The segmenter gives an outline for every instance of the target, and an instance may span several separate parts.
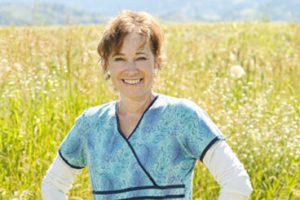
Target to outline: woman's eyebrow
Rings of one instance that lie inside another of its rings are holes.
[[[143,54],[143,55],[147,55],[147,53],[145,52],[137,52],[136,54],[138,55]]]
[[[126,54],[120,53],[116,53],[112,55],[114,56],[112,57],[117,56],[124,56]]]
[[[112,57],[119,56],[125,56],[125,54],[118,52],[120,53],[116,53],[112,55]],[[141,52],[137,52],[136,55],[147,55],[147,53],[145,52],[139,51]]]

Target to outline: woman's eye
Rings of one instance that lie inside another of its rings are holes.
[[[119,57],[120,58],[115,58],[114,61],[124,61],[124,59]]]
[[[144,57],[139,57],[135,60],[146,60],[148,58]]]

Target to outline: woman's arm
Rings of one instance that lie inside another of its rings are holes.
[[[214,177],[221,187],[221,191],[220,193],[219,200],[245,200],[249,199],[250,195],[253,190],[250,181],[249,177],[242,163],[238,159],[229,146],[225,141],[218,141],[208,150],[204,157],[203,162],[208,169]]]
[[[64,200],[68,199],[66,194],[71,187],[75,177],[81,173],[82,169],[76,169],[72,168],[63,161],[59,154],[57,154],[57,155],[47,172],[42,183],[41,190],[41,192],[43,200]]]

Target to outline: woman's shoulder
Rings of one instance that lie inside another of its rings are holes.
[[[88,108],[84,110],[80,117],[84,118],[89,120],[101,117],[101,116],[114,115],[115,105],[116,101],[112,101],[103,104],[91,107]]]
[[[201,129],[203,129],[208,125],[206,124],[211,124],[211,122],[210,118],[206,112],[198,105],[192,100],[185,98],[179,98],[167,96],[162,96],[161,100],[163,103],[164,101],[166,106],[162,107],[162,119],[165,119],[172,122],[176,123],[176,127],[180,128],[182,131],[186,133],[193,127],[195,128],[201,126]],[[169,123],[172,124],[174,123]]]
[[[187,113],[192,113],[190,114],[197,112],[202,111],[201,107],[194,102],[194,101],[187,98],[182,98],[176,97],[160,94],[160,98],[161,98],[164,106],[167,106],[176,110],[177,111]]]

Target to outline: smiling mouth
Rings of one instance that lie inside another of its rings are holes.
[[[131,85],[136,85],[140,83],[143,79],[143,78],[139,79],[122,79],[123,83]]]

